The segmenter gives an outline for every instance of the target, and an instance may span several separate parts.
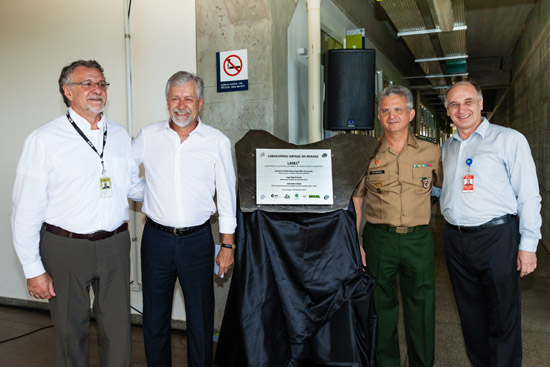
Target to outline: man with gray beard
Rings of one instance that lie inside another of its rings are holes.
[[[13,243],[27,279],[28,292],[32,297],[48,300],[54,327],[56,366],[87,366],[90,301],[89,288],[93,288],[94,297],[93,308],[99,331],[98,340],[101,366],[128,366],[130,362],[130,305],[129,284],[130,262],[129,258],[130,242],[128,231],[128,197],[141,201],[143,197],[143,185],[139,179],[139,170],[133,161],[128,133],[120,126],[105,117],[104,111],[109,83],[105,79],[101,65],[93,60],[78,60],[64,67],[59,78],[59,89],[68,108],[67,113],[33,131],[26,140],[18,166],[13,193],[12,221]]]
[[[204,101],[203,96],[204,85],[201,78],[190,73],[181,71],[174,74],[167,82],[165,93],[170,119],[148,125],[142,129],[132,144],[133,155],[137,165],[143,164],[147,183],[142,211],[147,215],[141,246],[143,292],[143,325],[146,356],[149,366],[171,366],[170,325],[175,282],[178,278],[184,295],[186,313],[188,344],[188,366],[203,367],[212,366],[212,353],[214,298],[213,289],[214,243],[210,225],[210,217],[218,211],[219,229],[221,237],[221,249],[216,259],[219,266],[218,276],[222,276],[233,263],[234,233],[236,226],[235,176],[229,139],[218,130],[203,123],[199,116]]]

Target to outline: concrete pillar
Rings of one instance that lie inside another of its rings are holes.
[[[234,145],[249,129],[263,129],[284,140],[288,140],[287,44],[287,29],[297,4],[296,0],[195,0],[197,32],[196,40],[197,52],[197,74],[203,78],[205,83],[205,100],[201,116],[204,122],[219,129],[227,135]],[[248,63],[249,91],[217,93],[216,66],[216,52],[236,50],[248,49]],[[216,280],[215,287],[216,306],[215,313],[215,329],[219,330],[221,324],[231,277],[225,280]],[[217,222],[213,227],[214,238],[217,239]]]
[[[308,129],[309,143],[313,143],[321,140],[321,81],[320,77],[321,55],[321,0],[307,0],[308,24]]]

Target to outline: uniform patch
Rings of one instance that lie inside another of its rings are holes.
[[[430,183],[430,180],[426,177],[422,177],[422,185],[424,188],[428,188]]]

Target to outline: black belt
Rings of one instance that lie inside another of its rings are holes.
[[[457,226],[446,222],[446,225],[454,229],[459,231],[468,233],[475,232],[486,229],[492,227],[504,224],[509,223],[516,219],[516,215],[507,214],[503,216],[493,219],[485,223],[478,226]]]
[[[81,234],[70,232],[60,227],[46,223],[44,223],[44,227],[46,231],[60,236],[77,239],[87,239],[91,241],[103,240],[113,236],[118,233],[126,231],[128,228],[128,224],[125,222],[119,227],[113,231],[98,231],[94,233],[86,234]]]
[[[369,224],[386,231],[394,233],[404,234],[408,233],[412,233],[425,227],[427,227],[425,225],[413,226],[414,227],[397,226],[393,226],[385,224],[375,224],[369,223]]]
[[[178,228],[174,227],[165,226],[155,222],[150,217],[146,217],[146,220],[149,225],[159,230],[170,233],[176,236],[181,235],[187,235],[196,232],[201,229],[209,226],[209,220],[202,224],[197,226],[185,227]]]

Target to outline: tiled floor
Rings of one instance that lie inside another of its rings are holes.
[[[0,307],[0,367],[43,367],[54,366],[54,353],[53,330],[49,313],[42,311],[32,311],[6,307]],[[143,345],[143,336],[141,327],[133,326],[131,333],[132,346],[131,366],[147,366]],[[172,357],[175,365],[184,366],[186,359],[186,337],[182,331],[172,331]],[[100,367],[97,349],[97,327],[92,321],[89,343],[89,367]],[[40,330],[28,335],[10,341],[4,342],[5,340],[29,333],[36,330]]]
[[[0,306],[0,367],[41,367],[54,366],[53,336],[49,314],[44,312],[24,310]],[[550,255],[541,245],[538,252],[538,267],[536,272],[522,280],[522,316],[524,361],[523,366],[528,367],[550,366]],[[469,366],[464,349],[460,324],[443,256],[442,231],[443,222],[441,216],[436,216],[432,223],[436,245],[435,255],[436,269],[436,366],[453,367]],[[141,327],[135,326],[132,330],[132,366],[146,366]],[[186,366],[186,338],[183,332],[174,331],[172,338],[173,365]],[[92,323],[90,343],[90,366],[99,366],[97,354],[97,330]],[[402,327],[400,333],[402,344],[402,365],[407,367],[407,359]],[[44,327],[44,329],[10,341],[4,341]]]
[[[535,272],[521,279],[522,293],[522,327],[523,349],[523,367],[535,367],[550,366],[550,254],[541,244],[537,250],[538,266]],[[443,230],[444,220],[439,214],[432,218],[431,224],[435,242],[436,303],[436,351],[435,366],[466,367],[470,365],[465,352],[459,318],[447,271],[444,255],[443,242]],[[402,365],[406,367],[406,357],[402,356]],[[405,350],[405,341],[402,337],[402,350]],[[400,336],[404,335],[401,329]]]

